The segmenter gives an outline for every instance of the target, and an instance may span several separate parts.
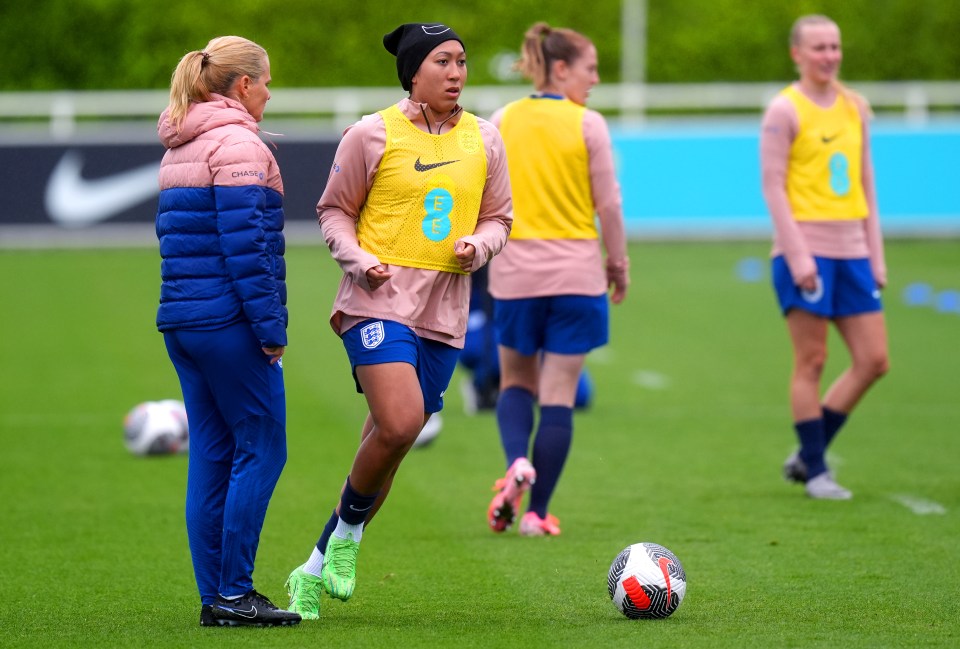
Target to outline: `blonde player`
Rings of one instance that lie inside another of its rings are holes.
[[[852,492],[837,484],[825,461],[826,449],[864,394],[888,369],[887,333],[880,297],[886,275],[870,151],[869,120],[871,113],[865,100],[837,81],[842,55],[839,27],[826,16],[810,15],[797,19],[790,34],[790,52],[800,77],[771,101],[763,119],[761,139],[762,190],[774,225],[773,281],[794,351],[794,367],[790,382],[790,403],[800,449],[784,462],[786,479],[804,483],[807,495],[820,499],[850,499]],[[828,325],[833,322],[847,347],[852,363],[820,397],[820,383],[827,356]]]

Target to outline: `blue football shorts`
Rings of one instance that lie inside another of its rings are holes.
[[[356,376],[356,367],[362,365],[372,365],[396,362],[405,362],[413,366],[416,370],[424,400],[424,410],[429,413],[438,412],[443,409],[443,395],[448,387],[458,360],[460,350],[444,343],[420,337],[410,327],[393,321],[371,319],[360,322],[341,336],[350,362],[357,392],[363,392]]]
[[[772,274],[774,287],[782,313],[786,315],[790,310],[796,308],[830,319],[880,311],[882,307],[879,288],[876,283],[868,259],[839,259],[814,257],[818,270],[816,290],[810,292],[801,290],[794,282],[783,255],[779,255],[772,260]]]
[[[560,354],[584,354],[607,343],[609,339],[609,306],[607,294],[597,296],[565,295],[515,299],[494,300],[494,325],[499,344],[512,349],[523,355],[530,356],[542,351]]]

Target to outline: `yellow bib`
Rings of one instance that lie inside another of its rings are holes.
[[[598,237],[589,176],[589,157],[583,135],[583,116],[586,108],[566,99],[526,98],[508,104],[502,116],[500,127],[506,150],[513,198],[514,218],[510,239],[594,239]]]
[[[432,135],[419,130],[395,105],[380,112],[386,127],[386,148],[359,219],[357,234],[361,247],[375,255],[381,262],[463,274],[454,254],[454,241],[475,231],[486,177],[487,159],[476,116],[464,111],[455,127],[444,135]]]
[[[866,218],[868,209],[861,179],[862,159],[862,123],[856,104],[841,93],[831,107],[823,108],[814,103],[793,86],[781,91],[795,107],[799,125],[798,134],[791,147],[787,179],[787,192],[795,221],[853,220]]]

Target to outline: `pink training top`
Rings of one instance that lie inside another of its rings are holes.
[[[366,116],[346,129],[338,148],[325,190],[317,206],[318,219],[326,242],[333,256],[344,272],[334,303],[330,323],[338,336],[361,321],[370,318],[393,320],[411,327],[419,336],[439,341],[458,348],[463,348],[470,297],[470,275],[394,265],[387,266],[394,275],[375,291],[370,291],[365,271],[380,264],[377,257],[359,247],[356,231],[358,219],[386,148],[386,131],[382,116],[377,113]],[[512,221],[512,201],[504,148],[499,132],[487,120],[477,119],[487,158],[487,173],[476,228],[473,234],[459,239],[476,247],[476,256],[471,271],[479,269],[502,249],[510,232]],[[404,98],[396,105],[412,123],[422,123],[424,105]],[[453,119],[445,127],[453,128]]]
[[[763,117],[760,144],[762,191],[773,221],[774,239],[771,257],[783,254],[794,280],[816,273],[813,255],[840,259],[869,258],[874,278],[881,287],[886,284],[886,270],[881,233],[879,223],[869,136],[869,116],[864,107],[860,106],[863,135],[862,168],[861,178],[869,212],[866,219],[846,221],[795,221],[787,195],[787,177],[791,145],[798,134],[799,122],[794,105],[782,94],[772,100]]]
[[[599,239],[512,239],[490,268],[490,292],[497,299],[512,299],[558,295],[602,295],[608,290],[609,276],[622,278],[625,285],[629,265],[620,189],[616,176],[610,135],[603,117],[597,111],[586,109],[583,118],[583,135],[589,158],[589,170],[592,199],[599,218],[603,246],[607,252],[607,261],[605,265]],[[501,108],[490,119],[495,125],[499,125],[504,112]]]

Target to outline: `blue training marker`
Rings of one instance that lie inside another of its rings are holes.
[[[956,313],[960,314],[960,291],[954,290],[943,290],[937,294],[935,307],[937,311],[945,313]]]
[[[759,282],[764,278],[765,265],[760,259],[753,257],[742,258],[737,264],[736,273],[739,280],[746,282]]]
[[[904,289],[903,296],[903,302],[909,306],[923,306],[930,305],[933,301],[933,290],[931,286],[925,283],[911,283]]]

